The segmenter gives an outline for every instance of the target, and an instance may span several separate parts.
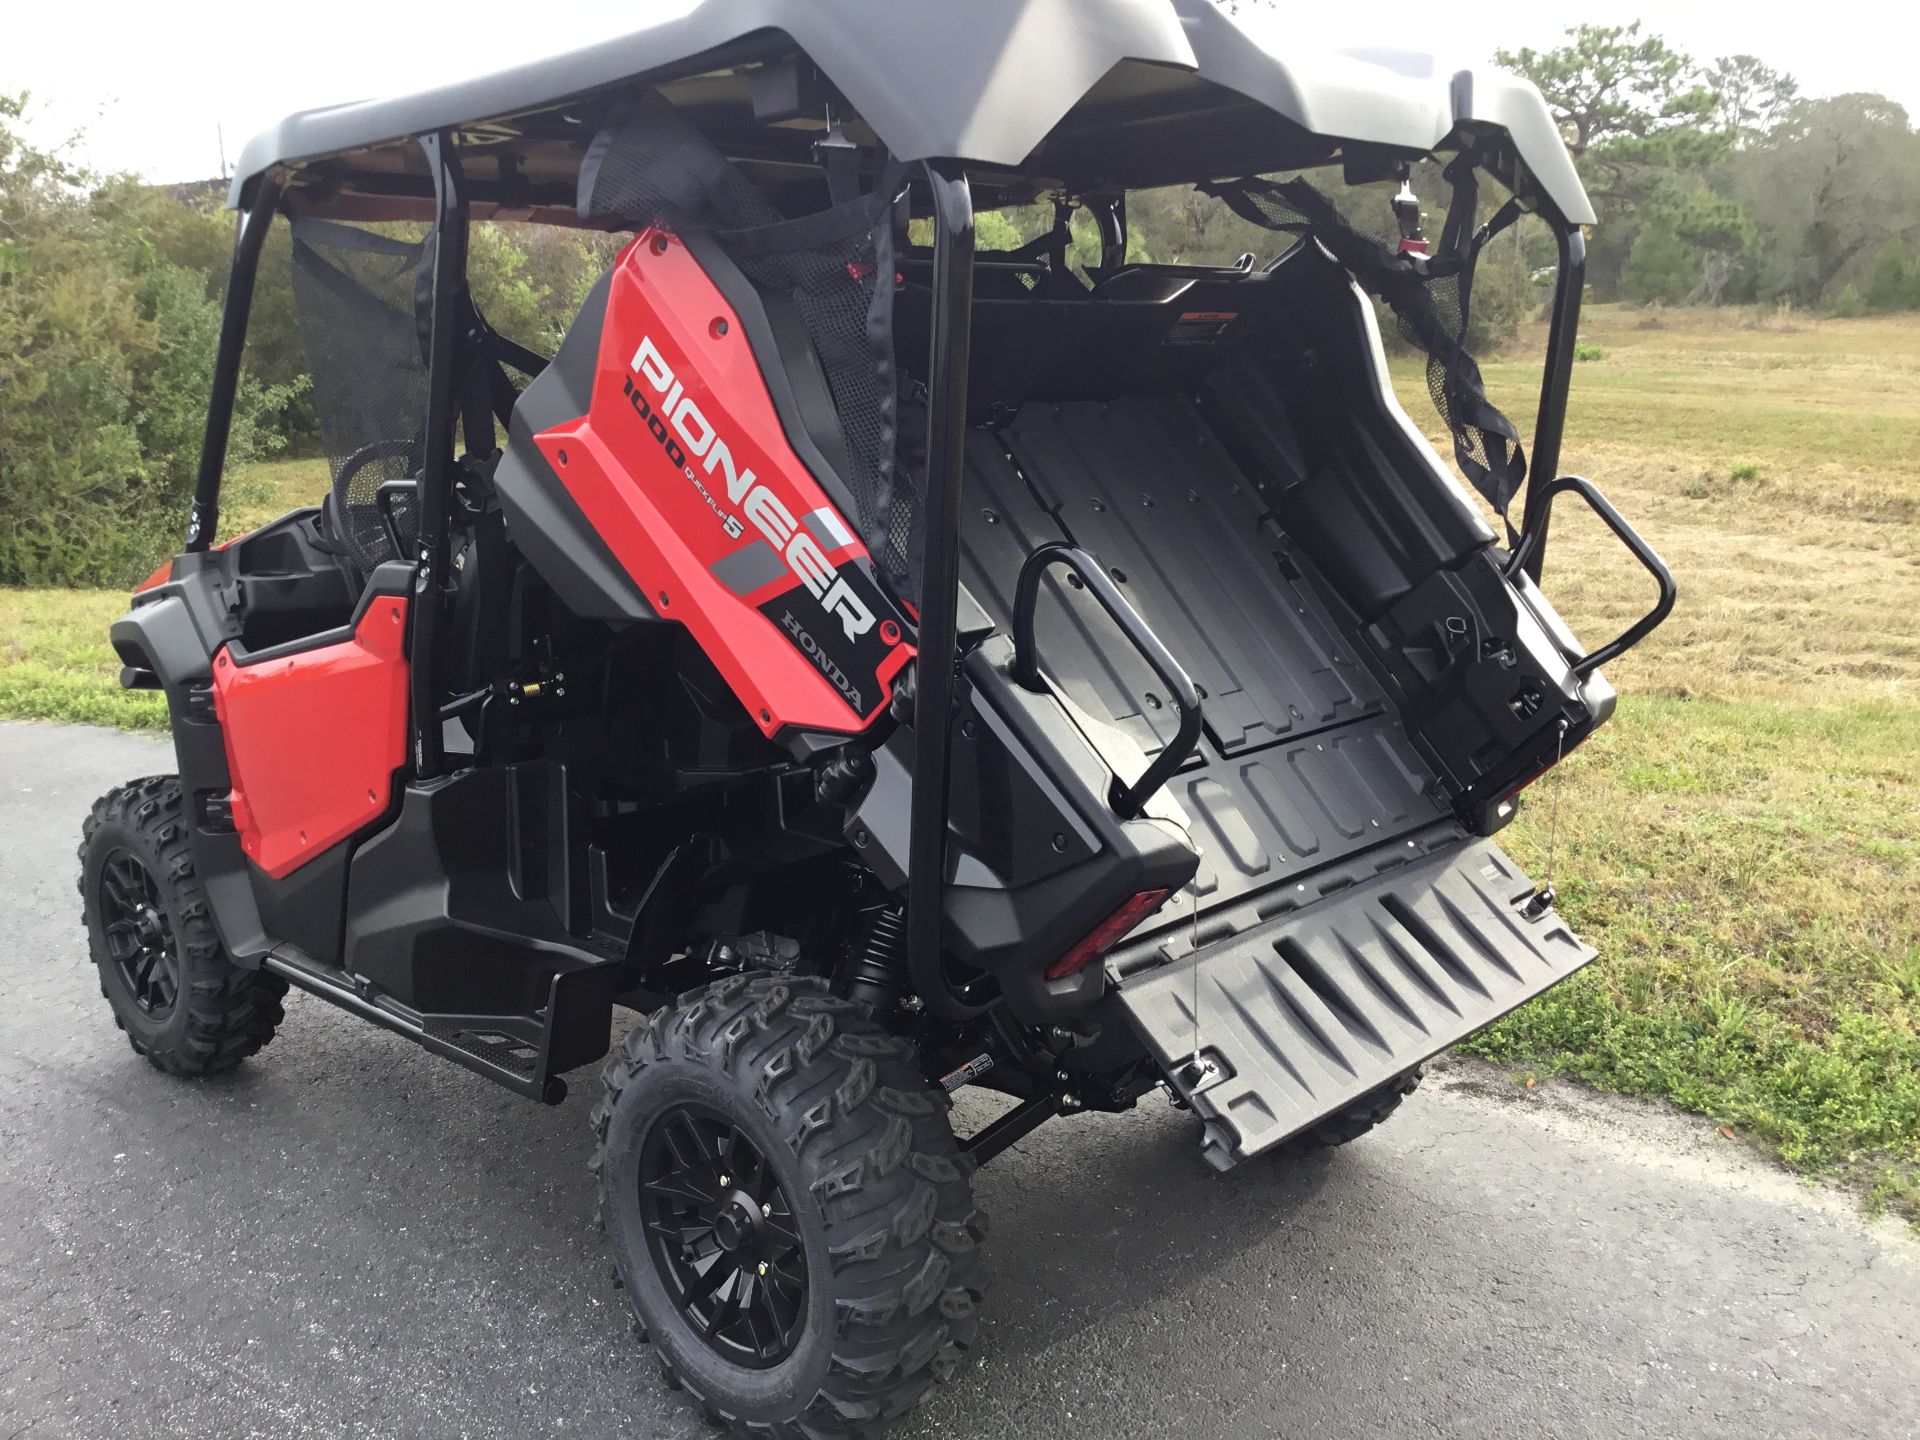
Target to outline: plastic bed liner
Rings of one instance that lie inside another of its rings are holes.
[[[1107,402],[1035,403],[969,437],[964,569],[969,590],[1004,625],[1021,563],[1038,545],[1064,538],[1092,552],[1190,673],[1203,696],[1204,730],[1195,758],[1168,784],[1202,859],[1195,883],[1108,961],[1114,1000],[1207,1127],[1203,1153],[1221,1169],[1270,1148],[1484,1026],[1594,958],[1550,907],[1531,914],[1532,882],[1490,842],[1470,836],[1452,816],[1372,674],[1358,660],[1308,581],[1310,562],[1265,511],[1254,488],[1188,398],[1156,395]],[[1035,621],[1041,665],[1071,702],[1153,754],[1174,732],[1177,717],[1132,647],[1113,644],[1106,616],[1055,571]]]
[[[1134,606],[1188,670],[1203,696],[1205,728],[1198,752],[1165,791],[1184,810],[1201,860],[1193,890],[1165,906],[1143,935],[1191,922],[1195,903],[1211,922],[1256,923],[1262,893],[1449,818],[1402,726],[1304,578],[1304,562],[1189,399],[1155,395],[1115,401],[1025,405],[1008,423],[969,436],[964,577],[971,591],[1003,626],[1011,612],[1014,580],[1027,553],[1052,540],[1069,539],[1099,557]],[[1046,580],[1035,631],[1043,667],[1075,705],[1128,735],[1149,758],[1173,735],[1178,717],[1132,648],[1114,643],[1110,620],[1056,572]]]

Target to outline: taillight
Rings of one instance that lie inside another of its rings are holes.
[[[1046,978],[1050,981],[1063,979],[1076,973],[1111,949],[1122,938],[1162,905],[1171,892],[1165,888],[1139,892],[1126,901],[1046,970]]]

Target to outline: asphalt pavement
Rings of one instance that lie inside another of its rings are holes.
[[[1551,1083],[1529,1092],[1481,1066],[1449,1062],[1384,1129],[1329,1159],[1254,1163],[1221,1177],[1202,1164],[1192,1121],[1155,1101],[1124,1117],[1084,1116],[1047,1125],[982,1171],[976,1189],[993,1222],[985,1336],[966,1372],[892,1435],[976,1437],[1727,1436],[1920,1436],[1920,1244],[1897,1222],[1868,1223],[1849,1198],[1803,1185],[1697,1118]],[[165,742],[90,729],[0,723],[0,1024],[0,1437],[670,1437],[711,1435],[635,1340],[592,1214],[585,1072],[562,1107],[539,1107],[302,994],[273,1045],[234,1074],[198,1084],[163,1078],[131,1053],[98,993],[78,919],[74,849],[87,805],[114,782],[172,768]]]

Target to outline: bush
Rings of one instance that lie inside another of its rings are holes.
[[[1622,274],[1622,287],[1628,298],[1647,303],[1679,304],[1686,301],[1700,280],[1700,260],[1694,249],[1665,223],[1650,223],[1642,228],[1631,247]]]
[[[1600,361],[1605,359],[1607,354],[1605,348],[1596,343],[1576,339],[1574,350],[1574,357],[1576,361]]]
[[[1901,242],[1893,241],[1886,245],[1876,254],[1864,298],[1865,308],[1876,311],[1895,311],[1920,309],[1920,265]]]
[[[204,271],[167,258],[166,248],[199,244],[191,217],[176,201],[161,220],[185,217],[174,229],[155,223],[125,184],[102,184],[56,155],[28,147],[10,127],[24,112],[23,100],[0,96],[0,215],[7,217],[0,248],[0,562],[0,584],[126,584],[173,550],[183,528],[218,329],[218,309]],[[231,454],[240,463],[269,448],[258,420],[281,397],[254,385],[239,397]]]
[[[1852,318],[1861,315],[1865,307],[1858,287],[1849,281],[1836,293],[1830,308],[1830,313],[1837,318]]]

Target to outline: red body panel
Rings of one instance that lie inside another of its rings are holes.
[[[389,807],[394,771],[406,761],[409,669],[404,652],[407,600],[399,596],[376,596],[351,639],[254,664],[235,664],[226,646],[217,653],[213,670],[215,701],[232,782],[232,810],[245,854],[276,880],[370,824]]]
[[[738,316],[682,243],[665,232],[650,229],[628,246],[614,267],[588,415],[536,436],[543,454],[584,514],[663,617],[685,624],[766,734],[787,726],[847,733],[862,730],[885,709],[896,675],[914,652],[871,577],[868,553],[790,445]]]

